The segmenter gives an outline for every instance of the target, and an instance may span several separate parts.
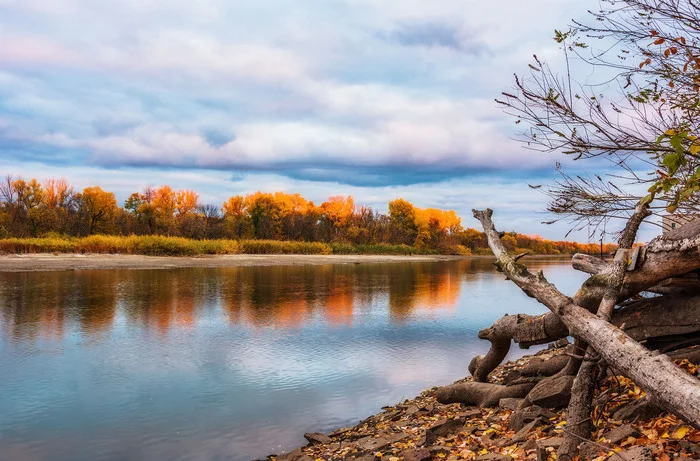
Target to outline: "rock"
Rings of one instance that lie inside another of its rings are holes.
[[[432,446],[428,448],[430,455],[437,455],[442,454],[446,455],[450,453],[451,452],[451,448],[446,446],[440,445],[436,445],[438,446]]]
[[[443,437],[454,433],[463,427],[466,421],[466,417],[462,416],[456,419],[442,420],[430,427],[426,432],[425,437],[425,442],[420,445],[431,444],[439,437]]]
[[[510,440],[509,444],[513,444],[522,442],[528,439],[528,436],[533,432],[539,427],[547,423],[548,421],[542,418],[536,418],[523,426]]]
[[[685,440],[681,440],[678,442],[682,449],[692,454],[700,454],[700,445]]]
[[[487,454],[479,456],[475,458],[475,461],[512,461],[513,458],[511,456],[498,454],[499,453],[489,453],[491,454]]]
[[[515,411],[520,407],[520,405],[524,400],[525,399],[511,398],[504,398],[499,401],[499,407],[501,408],[510,410]]]
[[[406,410],[406,415],[411,416],[421,410],[415,405],[409,405],[407,409]]]
[[[355,455],[361,455],[381,451],[394,443],[407,438],[409,436],[405,434],[397,434],[393,435],[385,435],[381,437],[368,436],[358,440],[355,443],[359,451]]]
[[[305,456],[301,447],[298,448],[290,452],[285,454],[279,455],[276,457],[277,461],[296,461]]]
[[[602,454],[607,453],[608,450],[606,449],[600,444],[592,442],[584,442],[579,445],[579,452],[581,460],[588,460],[593,459],[598,457]]]
[[[611,456],[608,461],[653,461],[652,453],[649,447],[641,446],[636,446],[622,451]]]
[[[564,439],[561,437],[554,437],[550,438],[542,439],[536,441],[537,457],[538,461],[548,461],[548,455],[547,448],[552,448],[556,452],[563,443]]]
[[[434,403],[430,403],[421,407],[421,411],[424,411],[428,413],[432,413],[434,410]]]
[[[400,452],[400,456],[402,456],[404,461],[429,461],[431,458],[431,453],[428,449],[422,448],[416,449],[411,449]]]
[[[461,412],[456,414],[456,417],[470,419],[476,417],[481,417],[482,413],[482,411],[478,408],[473,408],[466,411]]]
[[[602,438],[606,440],[612,444],[617,444],[631,436],[638,436],[639,432],[632,425],[628,424],[624,424],[604,434]]]
[[[658,407],[651,403],[645,398],[630,401],[630,402],[621,406],[613,413],[612,418],[621,421],[633,421],[650,419],[659,415],[663,411]]]
[[[528,393],[527,398],[532,404],[548,408],[564,408],[568,403],[571,396],[571,389],[575,376],[565,375],[554,378],[545,379],[541,381]]]
[[[329,433],[328,436],[334,438],[332,437],[337,437],[342,435],[348,432],[352,431],[352,428],[340,428]]]
[[[322,433],[304,433],[304,437],[311,445],[320,444],[325,444],[331,442],[331,438],[326,435]]]
[[[537,448],[537,441],[533,439],[531,439],[526,442],[526,443],[522,445],[522,449],[525,451],[533,450]]]
[[[521,429],[528,423],[538,418],[550,419],[556,416],[554,413],[538,406],[531,406],[514,412],[511,416],[509,423],[509,428],[515,431],[519,431]]]

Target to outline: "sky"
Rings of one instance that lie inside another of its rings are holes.
[[[542,225],[553,217],[545,213],[546,196],[527,185],[547,183],[555,177],[554,165],[562,156],[528,151],[514,138],[518,129],[493,100],[512,86],[513,73],[525,72],[533,54],[543,58],[559,56],[552,30],[565,28],[573,17],[582,18],[597,2],[565,0],[501,0],[493,3],[474,0],[307,0],[302,2],[283,0],[123,0],[103,3],[92,0],[0,0],[0,173],[42,178],[64,177],[80,188],[95,184],[116,193],[120,200],[145,186],[165,184],[198,190],[204,203],[219,204],[232,195],[263,191],[298,192],[319,204],[331,195],[354,195],[356,202],[386,211],[388,201],[401,196],[418,206],[456,209],[465,226],[476,227],[470,209],[492,207],[499,228],[561,240],[569,229],[568,224]],[[585,232],[574,236],[585,241]]]

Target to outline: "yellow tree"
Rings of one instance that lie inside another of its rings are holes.
[[[178,190],[175,195],[176,203],[176,208],[179,215],[184,215],[194,213],[196,212],[199,206],[199,194],[192,190]]]
[[[177,206],[177,200],[175,191],[168,185],[163,185],[153,191],[153,198],[151,203],[153,208],[155,225],[157,232],[166,233],[170,234],[175,227],[174,216]]]
[[[84,189],[80,197],[83,213],[87,221],[87,231],[88,235],[98,232],[109,232],[111,227],[112,221],[119,210],[115,196],[112,192],[107,192],[98,186],[92,186]]]

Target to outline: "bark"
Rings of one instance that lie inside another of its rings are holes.
[[[613,324],[624,329],[629,336],[638,341],[645,341],[655,337],[686,334],[700,333],[700,294],[690,296],[665,296],[640,300],[630,304],[614,313],[612,320]],[[506,316],[498,320],[490,327],[479,332],[479,338],[491,341],[491,348],[485,357],[479,356],[472,359],[469,370],[476,381],[486,382],[489,373],[498,366],[510,350],[512,340],[519,344],[521,348],[527,348],[533,345],[550,343],[569,335],[569,328],[552,312],[540,316],[518,315]]]
[[[457,403],[461,403],[467,405],[476,405],[482,407],[493,407],[498,406],[500,400],[504,398],[524,398],[537,383],[533,381],[509,386],[489,383],[480,383],[472,382],[460,383],[442,387],[436,391],[436,395],[437,401],[444,404]]]
[[[682,275],[700,269],[700,219],[696,219],[662,236],[655,238],[647,245],[641,248],[634,270],[625,272],[622,282],[622,289],[618,292],[617,301],[620,302],[657,285],[664,280]],[[587,280],[573,298],[575,304],[593,310],[598,307],[610,283],[610,278],[613,272],[613,265],[608,265]]]
[[[578,447],[581,440],[589,440],[593,429],[590,418],[592,407],[593,395],[599,370],[598,355],[591,347],[587,347],[586,357],[576,376],[572,389],[572,397],[567,408],[567,430],[564,437],[564,442],[558,451],[558,459],[571,460],[578,455]],[[600,319],[606,322],[610,322],[624,278],[631,252],[639,227],[645,218],[650,215],[647,205],[639,205],[627,223],[619,241],[619,246],[614,259],[610,265],[608,286],[601,301],[597,314]]]
[[[558,315],[573,335],[591,345],[607,363],[634,381],[661,406],[676,414],[695,427],[700,429],[700,381],[676,366],[667,356],[649,351],[618,328],[593,314],[563,294],[547,281],[542,272],[535,276],[509,255],[500,239],[491,219],[492,211],[488,210],[482,212],[474,210],[474,215],[482,224],[490,246],[497,259],[497,264],[506,275],[528,295],[536,299]],[[700,263],[700,221],[697,221],[697,233],[679,240],[668,238],[658,238],[651,242],[644,255],[645,260],[640,268],[629,274],[637,274],[635,281],[625,276],[621,292],[630,293],[653,285],[677,273],[685,273],[697,269]],[[605,290],[599,290],[597,299],[602,300]],[[632,295],[627,294],[623,300]]]

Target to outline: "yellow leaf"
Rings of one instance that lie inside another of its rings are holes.
[[[488,454],[488,450],[487,449],[483,449],[479,451],[479,454],[484,455],[484,454]]]
[[[567,424],[566,421],[562,421],[558,423],[557,423],[555,427],[562,427],[566,425]]]
[[[400,458],[396,457],[391,457],[390,456],[389,461],[399,461]]]
[[[699,151],[700,153],[700,145],[696,144],[692,144],[689,148],[690,153],[694,155],[698,154]]]
[[[664,134],[668,136],[675,136],[677,133],[677,131],[672,129],[668,129]]]
[[[686,426],[682,426],[674,432],[673,436],[674,438],[679,440],[684,438],[690,430],[690,427]]]

